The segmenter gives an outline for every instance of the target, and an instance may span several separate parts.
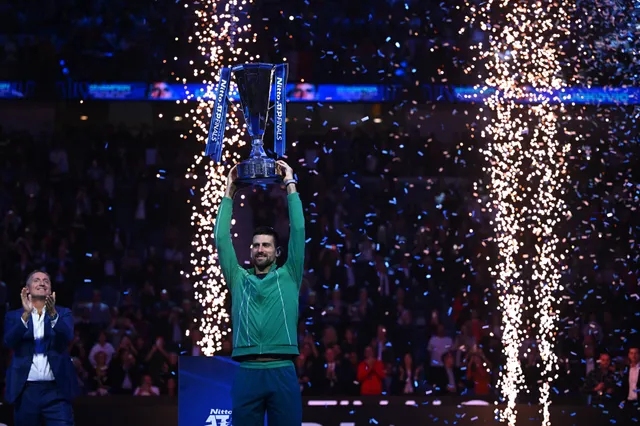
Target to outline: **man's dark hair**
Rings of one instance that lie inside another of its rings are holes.
[[[277,232],[272,227],[266,226],[259,226],[254,229],[253,236],[254,237],[257,235],[265,235],[272,236],[274,240],[274,245],[276,248],[279,247],[279,237]]]

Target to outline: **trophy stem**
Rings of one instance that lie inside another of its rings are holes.
[[[252,141],[252,148],[251,152],[250,157],[256,158],[260,158],[267,157],[265,150],[264,152],[263,142],[261,138],[254,138]]]

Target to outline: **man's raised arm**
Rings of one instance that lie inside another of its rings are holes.
[[[233,284],[234,280],[239,269],[239,265],[231,237],[231,227],[233,204],[233,197],[237,188],[233,182],[237,176],[237,171],[235,167],[231,169],[228,178],[228,185],[218,211],[214,231],[215,244],[217,249],[219,262],[226,282],[230,288]]]
[[[292,170],[286,163],[280,161],[278,162],[284,173],[284,184],[286,185],[290,226],[290,233],[288,247],[288,258],[285,266],[290,270],[292,275],[295,279],[298,289],[300,288],[304,271],[305,241],[305,221],[303,209]]]

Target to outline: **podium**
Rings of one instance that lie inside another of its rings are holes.
[[[227,357],[193,357],[185,356],[179,358],[178,426],[231,426],[231,412],[232,408],[231,397],[231,387],[239,364]]]
[[[215,356],[211,357],[196,357],[182,356],[179,361],[178,426],[233,426],[231,418],[232,408],[231,389],[236,372],[239,367],[238,363],[226,357]],[[265,425],[267,425],[267,420],[265,415]]]

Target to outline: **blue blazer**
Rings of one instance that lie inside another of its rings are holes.
[[[68,347],[74,336],[74,327],[72,315],[70,310],[61,306],[57,306],[58,319],[54,327],[51,326],[51,320],[49,316],[45,315],[44,339],[45,351],[57,385],[65,399],[71,400],[78,395],[79,389],[75,369],[68,351]],[[7,313],[5,317],[4,330],[4,345],[13,350],[13,358],[6,374],[6,383],[5,400],[9,403],[15,402],[20,395],[27,381],[35,351],[35,344],[33,326],[33,322],[30,318],[26,328],[21,319],[23,309],[18,309]]]

